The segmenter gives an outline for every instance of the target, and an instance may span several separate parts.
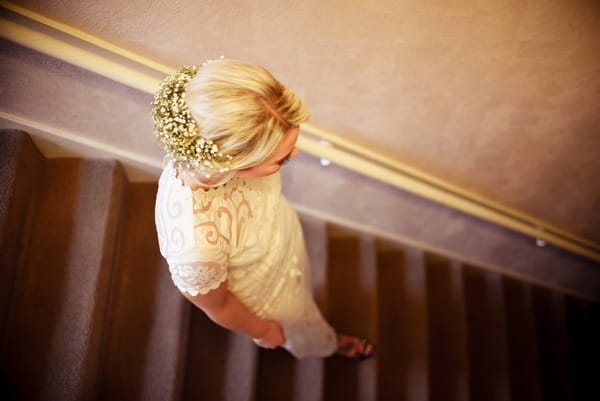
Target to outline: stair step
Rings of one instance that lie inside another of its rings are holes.
[[[396,246],[376,247],[373,238],[326,226],[324,222],[304,216],[301,220],[312,268],[311,280],[317,304],[337,331],[371,338],[379,345],[378,357],[368,362],[354,362],[341,357],[296,359],[284,350],[260,350],[245,336],[223,329],[183,298],[173,285],[165,262],[158,252],[154,223],[155,184],[127,184],[121,167],[117,162],[73,159],[45,160],[25,132],[0,129],[0,280],[0,327],[3,338],[0,359],[0,393],[13,399],[58,399],[65,400],[118,399],[169,400],[208,399],[253,401],[272,400],[474,400],[545,399],[576,400],[599,399],[595,366],[599,358],[600,304],[587,302],[420,251]]]
[[[598,371],[597,364],[600,359],[600,346],[597,340],[600,336],[598,329],[599,320],[594,321],[593,310],[593,304],[571,297],[566,297],[566,301],[568,325],[569,348],[571,353],[572,373],[574,395],[576,400],[600,399],[600,391],[596,383],[598,375]],[[597,315],[595,319],[600,318]]]
[[[257,377],[257,370],[258,350],[256,346],[247,336],[231,332],[229,336],[229,349],[226,358],[226,364],[227,370],[226,383],[230,384],[226,389],[224,399],[226,401],[253,401],[256,385]]]
[[[502,281],[504,296],[509,357],[509,363],[511,394],[511,400],[541,400],[541,390],[535,320],[531,296],[531,289],[529,284],[504,276]]]
[[[311,266],[310,275],[314,299],[316,303],[323,315],[325,314],[327,298],[327,225],[324,221],[310,217],[302,216],[301,221],[307,251]],[[291,400],[296,401],[314,401],[323,400],[324,373],[325,363],[323,358],[306,358],[296,361],[295,371],[294,392]]]
[[[269,401],[292,400],[294,399],[296,368],[296,359],[288,352],[281,348],[270,350],[261,348],[259,351],[259,357],[257,381],[257,395],[256,399],[262,401]]]
[[[99,373],[100,351],[114,255],[115,241],[125,180],[121,166],[117,162],[69,159],[54,159],[47,162],[34,223],[28,255],[20,273],[15,302],[8,321],[7,340],[2,359],[4,364],[10,367],[8,380],[19,399],[35,400],[39,399],[86,400],[93,398]]]
[[[305,358],[300,360],[295,358],[288,352],[282,349],[273,350],[259,349],[258,377],[256,393],[258,400],[275,400],[314,401],[322,399],[323,389],[323,375],[324,363],[322,358]],[[325,300],[327,244],[327,227],[325,223],[310,217],[302,216],[301,221],[303,233],[311,268],[309,273],[315,299],[322,311]]]
[[[574,400],[571,378],[571,365],[569,351],[567,322],[564,295],[538,286],[532,286],[532,292],[534,311],[535,315],[542,390],[542,400]]]
[[[510,397],[510,385],[504,304],[502,288],[502,278],[499,274],[471,266],[463,265],[463,275],[467,316],[469,363],[469,393],[472,400],[487,400],[508,401]]]
[[[311,268],[310,275],[314,298],[317,305],[324,315],[327,303],[327,224],[321,220],[306,216],[302,216],[300,220],[301,223]],[[296,361],[294,380],[294,392],[290,400],[297,401],[317,401],[323,399],[323,380],[325,368],[325,362],[323,358],[305,358]]]
[[[467,322],[462,273],[462,268],[459,264],[429,253],[425,253],[425,265],[427,304],[428,337],[429,393],[430,400],[469,401],[469,383]]]
[[[0,130],[0,184],[0,331],[0,344],[3,343],[6,321],[14,288],[20,254],[26,254],[27,242],[30,235],[43,169],[44,158],[35,146],[29,136],[22,131],[14,130]]]
[[[204,399],[209,400],[251,401],[254,399],[257,363],[257,347],[248,337],[225,329],[213,322],[200,309],[193,307],[191,311],[191,319],[187,359],[183,388],[182,400]]]
[[[296,365],[294,387],[294,391],[291,400],[296,401],[316,401],[323,400],[324,375],[325,363],[323,358],[304,358],[304,359],[296,361]]]
[[[574,396],[576,400],[596,400],[600,399],[600,390],[597,384],[599,374],[598,363],[600,359],[600,344],[597,342],[600,337],[600,317],[598,314],[600,304],[587,302],[570,297],[567,297],[567,312],[569,345],[571,353],[571,360]]]
[[[373,239],[369,237],[347,236],[329,236],[328,258],[329,266],[327,281],[328,285],[327,308],[326,316],[336,331],[347,334],[368,337],[377,343],[377,309],[375,247]],[[335,355],[325,361],[325,387],[324,392],[326,400],[375,400],[377,396],[376,389],[376,358],[358,363],[343,357]]]
[[[426,284],[423,253],[415,249],[408,248],[404,250],[396,249],[379,250],[377,254],[378,280],[379,329],[378,384],[378,397],[382,400],[428,400],[428,364]]]
[[[325,314],[327,298],[327,224],[323,221],[312,217],[302,216],[301,220],[305,242],[311,266],[310,275],[314,299],[316,303],[323,315]],[[296,360],[294,390],[292,401],[314,401],[323,400],[324,373],[325,363],[323,358],[305,358],[300,360]]]
[[[119,234],[118,251],[113,279],[108,328],[106,337],[105,358],[99,399],[114,400],[178,400],[181,390],[179,380],[183,373],[190,303],[179,293],[171,281],[167,264],[159,252],[154,220],[154,202],[157,189],[155,184],[129,184],[127,194],[127,206],[123,217],[124,221]]]
[[[257,399],[262,401],[267,400],[313,401],[322,399],[323,373],[324,363],[322,358],[305,358],[300,360],[295,358],[288,352],[282,349],[272,350],[259,349],[259,356],[257,390]],[[310,279],[316,303],[323,312],[324,308],[326,284],[327,228],[325,223],[310,217],[302,216],[301,220],[305,243],[311,267],[310,273]]]
[[[310,275],[314,299],[322,312],[326,307],[327,285],[327,224],[321,220],[306,216],[302,216],[300,221],[302,226],[305,243],[311,266]]]

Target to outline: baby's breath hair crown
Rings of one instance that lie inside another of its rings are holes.
[[[208,171],[216,173],[229,171],[232,157],[222,153],[216,143],[201,136],[200,131],[185,101],[186,84],[195,77],[199,69],[197,66],[184,66],[165,78],[154,97],[152,104],[152,116],[154,123],[154,131],[166,152],[172,156],[179,165],[191,171],[198,169],[204,171]],[[212,60],[208,60],[204,65]]]

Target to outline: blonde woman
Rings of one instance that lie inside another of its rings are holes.
[[[351,358],[366,359],[374,355],[374,345],[364,339],[336,333],[324,319],[313,300],[309,280],[309,264],[298,217],[281,193],[279,169],[297,154],[296,144],[300,124],[308,119],[307,109],[298,97],[263,68],[223,57],[205,62],[201,67],[183,67],[165,79],[154,98],[152,112],[156,134],[166,153],[164,170],[160,178],[156,204],[156,224],[161,253],[167,260],[173,282],[184,296],[222,327],[248,335],[259,347],[270,348],[283,347],[296,357],[325,357],[337,353]]]

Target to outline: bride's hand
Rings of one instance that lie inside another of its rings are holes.
[[[264,348],[273,349],[285,343],[285,339],[282,328],[280,324],[274,321],[267,321],[267,329],[264,335],[260,338],[253,340],[257,345]]]

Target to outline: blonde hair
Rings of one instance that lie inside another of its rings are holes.
[[[197,124],[200,136],[210,140],[217,144],[221,153],[232,155],[231,170],[247,168],[261,163],[273,153],[289,129],[309,119],[308,111],[305,105],[294,92],[282,84],[263,67],[252,65],[233,59],[219,59],[211,61],[200,67],[197,74],[186,86],[185,100],[192,116]]]

